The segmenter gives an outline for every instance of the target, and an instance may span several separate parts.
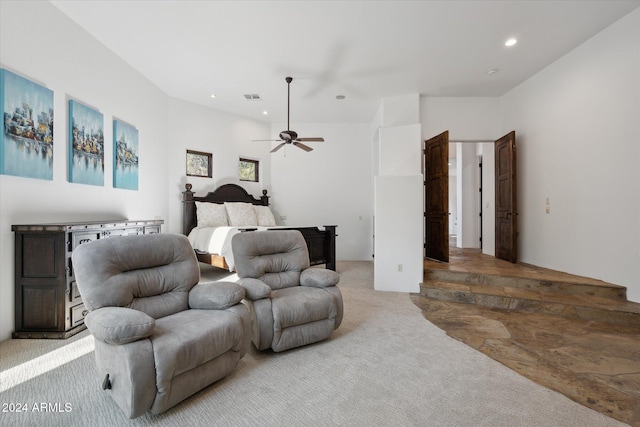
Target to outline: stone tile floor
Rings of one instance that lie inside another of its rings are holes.
[[[425,318],[444,330],[450,335],[539,384],[559,392],[579,403],[635,427],[640,427],[640,325],[624,326],[562,317],[549,314],[507,311],[454,302],[440,301],[413,293],[412,300],[422,311]],[[425,269],[433,268],[527,277],[548,278],[577,281],[586,279],[525,264],[513,264],[479,254],[479,251],[452,248],[449,265],[425,260]]]

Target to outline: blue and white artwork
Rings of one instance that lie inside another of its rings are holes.
[[[3,114],[3,128],[0,134],[0,174],[49,180],[53,180],[53,91],[15,74],[5,69],[0,69],[0,104]]]
[[[100,112],[73,100],[69,100],[69,127],[70,131],[69,138],[69,153],[68,176],[68,182],[104,186],[104,121],[103,116]]]
[[[139,148],[138,137],[138,131],[135,127],[120,120],[113,120],[114,156],[113,187],[117,188],[134,190],[138,190],[138,177],[139,163],[138,152]]]

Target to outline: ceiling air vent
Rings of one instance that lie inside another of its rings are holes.
[[[256,94],[244,94],[245,99],[249,100],[250,101],[257,101],[261,100],[260,95]]]

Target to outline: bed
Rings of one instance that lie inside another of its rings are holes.
[[[196,196],[192,189],[192,185],[187,183],[183,195],[183,234],[188,236],[199,261],[216,267],[234,271],[234,265],[231,247],[231,239],[234,234],[259,230],[291,229],[300,230],[308,246],[311,265],[324,264],[327,269],[336,270],[335,250],[336,225],[329,225],[306,227],[277,226],[269,207],[269,197],[266,190],[262,190],[262,195],[257,199],[237,184],[225,184],[203,196]],[[242,216],[248,213],[248,204],[252,205],[256,224]],[[198,210],[200,210],[200,225],[198,221]],[[225,211],[228,224],[224,224]]]

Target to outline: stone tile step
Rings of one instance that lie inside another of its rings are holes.
[[[480,285],[498,287],[504,287],[524,289],[538,292],[579,295],[609,298],[626,301],[626,287],[588,278],[581,278],[576,276],[570,280],[564,278],[554,278],[549,276],[545,278],[522,277],[480,273],[455,271],[440,269],[425,269],[424,280],[429,281],[435,280],[460,283],[470,285]],[[559,277],[564,276],[558,273]]]
[[[601,322],[610,324],[640,327],[640,304],[624,300],[596,296],[533,291],[528,289],[471,284],[456,283],[438,280],[431,280],[421,285],[421,295],[426,297],[444,301],[473,304],[486,307],[510,311],[551,314],[571,318]]]

